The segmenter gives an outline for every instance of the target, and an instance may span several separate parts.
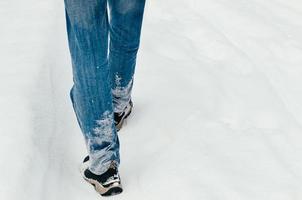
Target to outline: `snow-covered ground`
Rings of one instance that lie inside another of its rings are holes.
[[[124,187],[124,193],[109,199],[148,200],[161,199],[186,200],[302,200],[302,0],[147,0],[141,46],[136,73],[133,99],[136,106],[126,125],[119,134],[121,142],[121,175]],[[79,175],[79,165],[86,152],[83,139],[75,118],[69,98],[69,90],[72,84],[70,60],[67,46],[63,0],[30,0],[24,1],[0,1],[0,150],[0,200],[91,200],[101,198]]]

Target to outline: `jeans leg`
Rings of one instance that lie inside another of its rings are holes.
[[[89,154],[90,158],[90,170],[96,174],[100,174],[106,171],[113,160],[118,166],[120,161],[119,154],[119,141],[114,124],[111,88],[111,76],[108,63],[108,41],[109,29],[107,9],[107,0],[65,0],[66,19],[69,48],[71,56],[73,76],[73,86],[70,92],[71,101],[79,124],[84,136]]]
[[[120,112],[124,110],[129,101],[131,97],[131,93],[133,85],[133,79],[136,63],[136,58],[139,47],[141,30],[144,10],[145,4],[145,0],[108,0],[109,4],[110,14],[110,31],[109,64],[111,72],[112,92],[113,100],[114,112]]]

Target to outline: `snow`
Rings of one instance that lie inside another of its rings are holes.
[[[127,123],[119,133],[121,144],[121,176],[124,187],[123,194],[108,199],[148,199],[263,200],[302,200],[302,134],[302,2],[298,0],[185,0],[166,0],[162,1],[147,1],[141,44],[136,71],[133,94],[134,110]],[[25,1],[1,1],[0,6],[1,35],[0,40],[0,89],[1,93],[0,104],[0,153],[1,159],[0,200],[61,200],[65,199],[86,200],[101,198],[81,177],[79,171],[80,164],[86,153],[85,144],[72,109],[69,93],[72,83],[70,59],[67,47],[63,1],[57,0],[48,1],[29,0]]]

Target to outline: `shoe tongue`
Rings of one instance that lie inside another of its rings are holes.
[[[111,168],[115,170],[117,169],[116,163],[115,162],[111,162],[109,168]]]

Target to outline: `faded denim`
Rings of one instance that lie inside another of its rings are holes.
[[[65,7],[68,41],[72,64],[73,78],[73,85],[70,91],[70,96],[75,113],[80,127],[85,139],[90,159],[90,164],[89,169],[96,174],[101,174],[106,171],[113,160],[117,166],[120,164],[119,143],[119,139],[114,125],[113,112],[121,112],[130,100],[133,83],[133,77],[135,69],[137,52],[139,47],[142,22],[145,4],[145,0],[65,0]]]

